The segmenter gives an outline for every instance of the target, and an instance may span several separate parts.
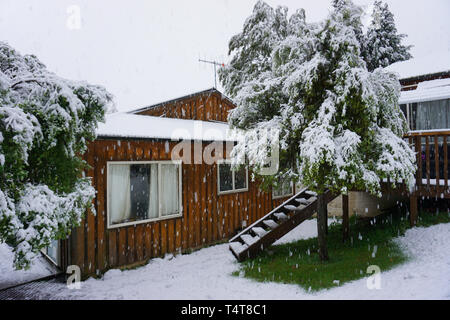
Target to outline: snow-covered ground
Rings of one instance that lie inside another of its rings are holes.
[[[200,250],[191,254],[152,260],[147,266],[128,271],[109,270],[101,280],[90,279],[82,283],[80,290],[70,290],[61,284],[61,289],[54,292],[55,298],[80,299],[236,299],[272,300],[283,299],[296,299],[450,299],[450,224],[443,224],[425,228],[416,228],[408,230],[405,236],[395,239],[411,257],[410,261],[390,271],[381,273],[381,289],[368,290],[366,278],[351,282],[339,287],[314,293],[309,293],[299,286],[274,283],[260,283],[245,278],[231,276],[239,267],[229,250],[227,244],[218,245]],[[303,238],[316,236],[316,220],[308,220],[278,242],[283,243]]]
[[[3,243],[0,243],[0,289],[6,288],[14,285],[30,281],[51,275],[55,271],[49,264],[45,259],[40,257],[34,260],[32,265],[30,269],[25,271],[23,270],[18,271],[14,269],[13,263],[14,255],[10,247]]]

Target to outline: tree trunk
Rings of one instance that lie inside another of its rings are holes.
[[[327,238],[327,222],[328,216],[327,209],[327,205],[325,201],[325,195],[319,193],[318,198],[317,218],[318,234],[319,256],[321,261],[328,261]]]
[[[418,217],[418,198],[415,196],[411,196],[410,199],[410,223],[411,227],[412,227],[416,226]]]
[[[344,242],[348,240],[349,238],[349,196],[347,195],[342,195],[343,218],[343,223],[342,221],[343,229],[343,240]]]

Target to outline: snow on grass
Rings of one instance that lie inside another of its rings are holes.
[[[366,286],[367,279],[355,281],[341,287],[317,293],[314,298],[323,299],[396,299],[401,300],[418,299],[422,300],[441,299],[450,300],[450,257],[448,254],[450,251],[450,224],[442,224],[424,228],[415,228],[407,230],[405,236],[394,239],[400,246],[411,258],[410,262],[386,272],[381,273],[381,290],[368,290]]]
[[[3,243],[0,243],[0,289],[12,286],[13,285],[22,283],[47,276],[51,275],[51,269],[49,269],[48,263],[41,258],[35,259],[29,270],[15,270],[13,264],[14,258],[14,254],[9,246]]]
[[[275,242],[274,245],[278,245],[295,242],[299,240],[312,238],[317,237],[317,223],[316,219],[311,219],[305,221],[290,232]],[[328,225],[331,225],[333,223],[340,223],[340,221],[335,218],[328,218]]]
[[[165,259],[154,259],[147,265],[138,269],[125,271],[115,270],[108,271],[101,280],[90,279],[82,283],[81,290],[68,290],[63,284],[54,298],[79,299],[180,299],[184,300],[213,299],[261,300],[294,299],[450,299],[450,224],[443,224],[425,228],[414,228],[407,231],[404,237],[395,239],[411,258],[409,262],[390,271],[381,273],[381,290],[371,290],[367,289],[367,278],[351,282],[339,287],[314,293],[309,293],[297,285],[288,285],[276,283],[260,283],[241,277],[237,277],[230,275],[240,267],[230,252],[227,243],[203,249],[188,255],[170,256]],[[315,220],[308,220],[299,228],[293,230],[291,235],[280,240],[280,242],[315,236],[316,224]]]

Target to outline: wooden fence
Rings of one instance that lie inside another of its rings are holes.
[[[432,196],[447,197],[450,195],[449,190],[449,181],[450,165],[449,157],[450,129],[443,131],[429,131],[411,132],[405,137],[416,153],[418,169],[416,173],[416,187],[415,194],[422,196]]]
[[[450,198],[449,185],[449,142],[450,130],[433,130],[431,131],[423,131],[411,132],[405,137],[416,153],[417,166],[415,190],[409,193],[410,199],[410,219],[411,225],[415,225],[418,218],[419,199],[446,199]]]

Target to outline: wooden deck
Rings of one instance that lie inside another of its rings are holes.
[[[401,193],[410,197],[410,212],[411,226],[416,224],[419,207],[418,203],[419,199],[450,199],[449,177],[450,171],[449,163],[450,165],[449,156],[450,130],[431,130],[429,131],[419,131],[411,132],[404,137],[416,153],[417,160],[416,182],[413,190],[408,190],[405,185],[395,189],[391,188],[389,183],[385,184],[384,189],[384,193]]]

